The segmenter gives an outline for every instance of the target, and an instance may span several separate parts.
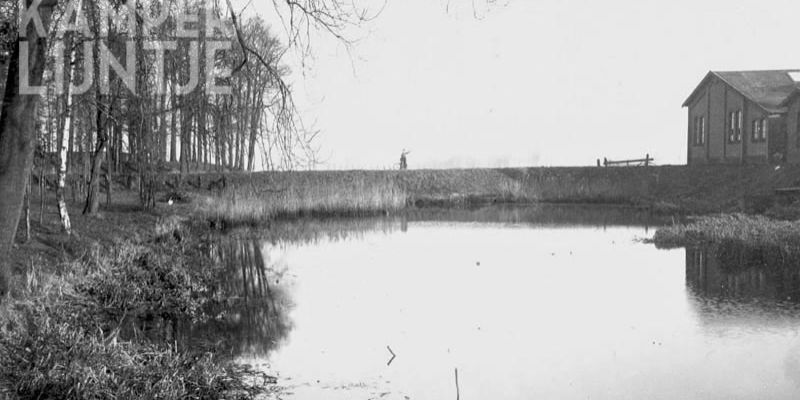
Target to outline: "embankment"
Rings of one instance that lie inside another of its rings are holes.
[[[380,171],[333,171],[206,174],[185,176],[185,182],[199,189],[213,190],[230,198],[244,199],[249,198],[268,200],[281,194],[285,200],[287,193],[302,194],[302,202],[307,206],[317,203],[308,199],[362,191],[369,193],[368,198],[357,201],[379,208],[382,200],[395,207],[399,201],[419,206],[430,205],[447,205],[492,202],[534,202],[620,204],[649,208],[664,212],[704,214],[708,213],[742,211],[761,213],[782,201],[774,196],[775,188],[800,186],[800,166],[786,166],[779,168],[761,165],[737,166],[718,165],[714,166],[672,166],[615,168],[578,167],[440,170]],[[385,192],[392,192],[384,199],[379,199]],[[334,202],[325,205],[335,207]]]

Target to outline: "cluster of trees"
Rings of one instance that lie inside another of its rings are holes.
[[[130,0],[126,3],[118,0],[60,1],[53,9],[53,21],[44,55],[47,61],[42,77],[43,97],[35,115],[35,132],[43,167],[58,164],[59,203],[63,204],[63,188],[67,174],[77,177],[85,191],[85,214],[98,212],[100,179],[115,174],[138,174],[142,206],[148,208],[154,206],[153,189],[154,176],[170,167],[185,172],[207,168],[246,170],[255,170],[257,151],[264,166],[289,168],[300,159],[312,156],[306,138],[297,128],[289,89],[282,81],[289,71],[279,63],[285,50],[260,17],[248,19],[234,29],[205,29],[216,19],[222,17],[224,9],[218,2],[191,0],[164,2],[153,0]],[[245,58],[236,31],[259,58]],[[228,86],[230,93],[215,93],[208,88],[214,85]],[[237,73],[227,78],[205,79],[234,69]],[[180,37],[180,29],[195,31],[195,37]],[[65,208],[61,207],[65,230],[69,229]],[[228,49],[208,45],[214,43],[229,43]]]
[[[71,229],[63,193],[68,176],[80,180],[87,215],[99,211],[101,179],[109,180],[113,174],[136,175],[143,208],[153,207],[156,176],[168,169],[184,172],[203,169],[254,170],[257,162],[269,169],[285,169],[314,161],[310,141],[314,134],[306,131],[297,119],[289,85],[283,81],[289,72],[280,59],[290,45],[306,50],[310,32],[322,30],[342,39],[347,28],[358,25],[366,16],[344,0],[286,0],[272,5],[286,23],[282,26],[285,46],[258,16],[242,21],[229,0],[0,0],[0,91],[4,97],[0,109],[0,295],[6,292],[10,265],[9,253],[16,234],[24,197],[36,160],[37,172],[57,172],[57,195],[62,224],[67,233]],[[216,85],[230,90],[212,90]]]
[[[167,168],[183,172],[201,169],[254,170],[258,161],[267,169],[285,169],[314,163],[310,142],[315,133],[304,130],[296,114],[290,87],[284,80],[289,72],[280,61],[287,48],[297,49],[302,56],[311,52],[310,39],[314,31],[326,34],[349,46],[349,32],[375,17],[352,0],[273,0],[270,5],[282,22],[280,40],[259,17],[241,21],[230,0],[0,0],[0,197],[0,296],[6,293],[11,262],[10,252],[21,216],[24,197],[37,158],[38,172],[53,171],[58,175],[57,194],[62,224],[67,233],[70,228],[63,193],[67,177],[79,177],[85,200],[84,213],[96,213],[99,209],[101,180],[116,174],[137,175],[142,207],[153,208],[156,177]],[[206,80],[205,76],[230,70],[228,77]],[[197,30],[197,37],[176,34],[183,30]],[[219,20],[224,21],[222,29],[205,29]],[[231,87],[228,93],[213,90],[215,85]],[[130,19],[113,17],[132,9]],[[34,17],[19,27],[20,16]],[[230,48],[217,45],[228,41]],[[41,93],[30,89],[44,87]],[[497,0],[483,0],[490,5]]]

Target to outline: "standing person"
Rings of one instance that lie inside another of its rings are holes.
[[[407,155],[411,153],[409,152],[404,149],[401,154],[400,163],[400,169],[402,170],[406,170],[408,166],[407,165]]]

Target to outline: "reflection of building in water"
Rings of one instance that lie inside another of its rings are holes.
[[[731,246],[715,246],[706,248],[686,249],[686,285],[698,295],[708,298],[723,299],[753,299],[787,301],[794,301],[800,297],[800,264],[776,252],[738,248]]]

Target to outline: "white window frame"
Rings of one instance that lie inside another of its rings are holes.
[[[699,120],[699,139],[700,145],[704,145],[706,142],[706,124],[705,117],[700,115]]]

